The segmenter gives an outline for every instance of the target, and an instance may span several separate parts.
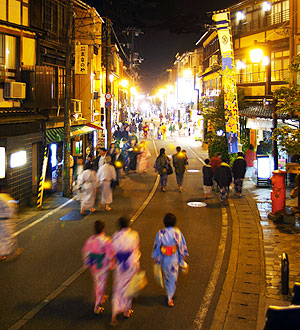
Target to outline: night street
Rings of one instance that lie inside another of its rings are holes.
[[[110,300],[105,305],[104,315],[94,316],[93,311],[92,280],[88,270],[76,275],[82,266],[81,249],[85,241],[92,233],[94,221],[100,218],[105,221],[107,234],[112,235],[115,230],[118,217],[125,214],[132,217],[141,206],[151,191],[156,179],[153,168],[155,150],[151,141],[148,145],[151,152],[150,170],[144,174],[131,173],[122,180],[123,186],[115,190],[111,212],[104,211],[90,214],[80,221],[60,221],[59,218],[73,209],[79,209],[79,203],[74,201],[33,227],[29,228],[18,236],[19,245],[24,248],[23,255],[11,262],[1,264],[1,277],[8,279],[1,287],[1,329],[19,329],[12,326],[25,315],[26,323],[20,328],[25,329],[95,329],[108,328],[111,315]],[[174,174],[169,177],[166,193],[162,193],[158,187],[152,199],[140,216],[133,222],[132,227],[139,232],[141,241],[141,268],[146,270],[149,283],[133,304],[134,314],[130,320],[124,320],[120,317],[119,328],[134,329],[191,329],[202,302],[213,269],[220,238],[220,233],[222,221],[220,204],[215,197],[207,201],[208,207],[198,208],[186,206],[189,201],[203,201],[203,193],[201,187],[202,177],[201,173],[202,163],[189,148],[181,143],[182,148],[188,148],[189,168],[200,172],[186,172],[182,193],[178,192]],[[188,245],[190,272],[185,276],[180,274],[175,300],[175,306],[172,310],[166,306],[166,298],[164,292],[154,281],[151,254],[156,231],[163,226],[162,219],[165,212],[174,212],[178,219],[178,224],[185,236]],[[204,330],[209,328],[222,279],[222,275],[212,296],[203,327]],[[156,142],[156,148],[165,147],[168,155],[172,155],[178,142]],[[19,229],[30,224],[30,219],[18,226]],[[111,294],[111,281],[109,281],[107,292]],[[45,306],[39,311],[44,302]]]

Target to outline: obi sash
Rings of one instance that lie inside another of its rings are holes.
[[[129,269],[130,266],[128,262],[128,259],[132,253],[132,251],[127,251],[129,252],[119,252],[116,254],[117,262],[120,264],[122,264],[122,271],[124,271],[124,272]]]
[[[88,256],[88,260],[87,264],[91,267],[95,265],[96,263],[96,269],[98,269],[102,268],[102,263],[105,256],[105,253],[101,254],[91,253]]]
[[[161,247],[161,251],[163,255],[170,256],[171,256],[177,252],[177,247],[176,245],[170,246],[163,246],[163,244]]]

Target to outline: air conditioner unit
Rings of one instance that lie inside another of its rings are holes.
[[[25,99],[26,97],[26,83],[18,82],[5,82],[4,86],[3,95],[5,99]]]

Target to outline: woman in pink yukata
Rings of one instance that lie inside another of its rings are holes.
[[[134,275],[140,269],[140,264],[139,260],[141,255],[139,248],[139,235],[137,231],[132,230],[129,226],[129,219],[122,217],[119,220],[119,224],[120,230],[115,233],[112,237],[113,244],[113,248],[116,254],[116,267],[114,271],[113,291],[112,298],[112,316],[111,325],[113,326],[117,324],[117,315],[120,313],[124,313],[124,318],[128,318],[133,314],[132,305],[132,298],[128,297],[124,297],[124,293],[127,286]]]
[[[101,314],[104,310],[103,305],[108,296],[105,295],[106,284],[109,271],[113,268],[115,254],[112,246],[112,242],[110,238],[103,232],[104,227],[104,223],[101,221],[95,221],[95,235],[91,236],[86,242],[82,250],[83,260],[85,265],[90,268],[94,281],[95,302],[94,311],[95,314]]]
[[[175,293],[176,289],[176,285],[178,276],[179,266],[185,267],[185,257],[188,256],[187,246],[183,235],[179,229],[175,227],[177,219],[175,215],[171,213],[167,213],[164,218],[165,229],[159,230],[156,236],[153,250],[152,255],[154,262],[159,264],[162,268],[163,278],[168,300],[168,306],[173,308],[174,304],[173,297]]]

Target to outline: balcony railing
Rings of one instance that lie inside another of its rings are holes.
[[[284,10],[284,11],[263,17],[260,17],[256,19],[254,19],[250,21],[242,21],[237,25],[234,20],[233,22],[232,20],[232,30],[233,36],[234,36],[250,32],[253,32],[262,28],[269,27],[273,25],[278,24],[285,22],[289,20],[289,10]]]
[[[259,83],[266,82],[266,73],[267,72],[263,71],[261,72],[251,73],[247,73],[237,74],[236,77],[236,82],[239,84],[255,83]],[[272,71],[271,76],[271,80],[272,82],[279,81],[288,81],[289,77],[289,73],[288,69],[283,69],[285,70],[278,70]]]

